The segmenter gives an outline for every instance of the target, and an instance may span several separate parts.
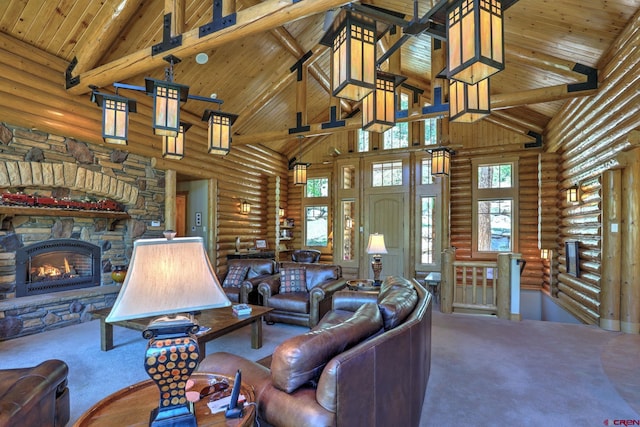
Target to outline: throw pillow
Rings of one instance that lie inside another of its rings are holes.
[[[225,278],[223,283],[223,287],[240,287],[241,283],[245,280],[249,267],[247,266],[231,266]]]
[[[284,268],[281,272],[281,283],[279,293],[295,292],[299,292],[306,291],[306,272],[305,268],[301,267],[293,267],[291,268]]]
[[[277,347],[272,355],[271,372],[272,383],[275,387],[289,394],[304,384],[318,378],[327,362],[336,355],[357,344],[381,330],[383,323],[381,315],[375,303],[368,303],[361,306],[361,308],[348,319],[341,323],[305,333],[286,340]]]

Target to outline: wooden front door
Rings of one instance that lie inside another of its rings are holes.
[[[370,233],[376,233],[383,234],[386,248],[388,253],[382,256],[383,267],[380,279],[382,280],[387,276],[392,275],[409,277],[408,266],[408,250],[409,232],[409,209],[404,193],[388,193],[384,194],[370,194],[368,198],[367,213],[368,219],[365,223],[364,248],[364,258],[367,262],[360,268],[365,277],[374,278],[371,266],[371,256],[366,251]]]

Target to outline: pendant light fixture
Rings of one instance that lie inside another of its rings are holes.
[[[332,92],[333,96],[354,101],[359,101],[374,90],[375,84],[376,56],[376,22],[372,18],[348,9],[342,9],[334,20],[331,27],[319,43],[331,48],[331,72]]]
[[[380,71],[376,72],[376,88],[363,99],[363,125],[362,129],[364,130],[382,133],[395,126],[396,100],[396,95],[395,90],[400,84],[406,80],[406,77]]]
[[[146,93],[153,97],[154,101],[152,126],[155,135],[159,135],[177,137],[180,129],[180,103],[188,100],[189,87],[185,85],[179,84],[173,82],[173,65],[182,61],[173,55],[163,58],[170,63],[169,67],[165,69],[165,80],[159,80],[146,77],[145,82]]]
[[[298,137],[300,146],[299,147],[299,153],[298,157],[293,165],[293,179],[295,185],[306,185],[307,181],[307,169],[309,165],[308,163],[304,163],[301,161],[302,151],[302,137]]]
[[[182,159],[184,156],[185,139],[185,135],[188,130],[192,125],[181,121],[178,134],[176,137],[168,136],[163,136],[163,158],[178,160]]]
[[[504,69],[503,17],[501,0],[457,0],[447,11],[446,27],[448,50],[447,77],[453,79],[470,84],[475,84]]]
[[[447,147],[440,146],[431,150],[430,149],[431,159],[431,172],[432,176],[441,177],[450,175],[451,156],[456,153]],[[437,136],[442,144],[443,137],[442,124],[443,118],[438,118],[438,134]]]
[[[208,122],[208,152],[211,154],[222,155],[224,156],[230,152],[232,136],[231,131],[231,127],[238,117],[238,115],[206,109],[201,120]]]
[[[488,78],[474,84],[468,84],[460,81],[450,80],[449,101],[449,110],[450,122],[471,123],[479,120],[490,114],[489,87],[489,80]]]
[[[135,100],[122,97],[117,94],[118,89],[116,88],[116,95],[97,92],[95,87],[92,93],[92,101],[102,108],[102,136],[104,141],[112,144],[127,145],[129,121],[129,112],[135,113],[137,108]]]

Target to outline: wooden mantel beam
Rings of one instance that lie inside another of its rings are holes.
[[[151,46],[91,70],[80,74],[78,84],[69,88],[68,92],[74,95],[80,95],[90,92],[90,86],[104,87],[110,85],[115,81],[122,81],[137,75],[143,74],[166,65],[163,57],[170,54],[180,57],[186,57],[195,55],[199,52],[214,49],[227,43],[279,27],[289,22],[317,13],[342,6],[350,2],[343,0],[303,0],[296,3],[286,2],[279,0],[267,0],[257,5],[237,12],[236,24],[200,38],[198,27],[182,34],[182,45],[160,55],[151,56]]]

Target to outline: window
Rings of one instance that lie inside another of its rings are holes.
[[[358,152],[368,152],[369,150],[369,132],[367,131],[363,131],[362,129],[358,129]]]
[[[424,121],[425,131],[424,133],[425,137],[425,142],[424,140],[425,145],[437,145],[438,143],[439,137],[437,129],[437,124],[439,119],[432,118]]]
[[[307,182],[305,193],[307,198],[318,197],[328,197],[328,178],[309,178]]]
[[[517,161],[514,159],[510,161],[501,160],[496,162],[474,162],[473,188],[474,224],[474,253],[508,252],[516,251],[517,233],[517,205],[518,201],[517,176]]]
[[[324,205],[325,206],[307,206],[305,209],[305,246],[328,246],[328,206]]]
[[[434,264],[435,240],[435,230],[434,226],[435,206],[435,197],[431,196],[427,197],[421,197],[421,249],[421,264]]]
[[[434,179],[431,172],[431,159],[429,158],[424,158],[426,159],[422,159],[421,165],[422,169],[421,178],[421,184],[424,185],[428,184],[432,184],[434,183]]]
[[[396,125],[383,133],[383,149],[405,148],[409,146],[409,123],[405,122],[401,123],[396,123]],[[404,110],[408,109],[409,101],[409,95],[405,93],[400,93],[400,110]]]
[[[342,201],[341,213],[343,217],[342,226],[342,241],[343,245],[342,250],[342,261],[348,261],[353,260],[355,255],[355,234],[356,230],[354,217],[355,215],[355,201],[351,200]]]
[[[402,161],[392,161],[394,162],[374,163],[372,166],[372,187],[379,187],[403,185],[402,170]]]

